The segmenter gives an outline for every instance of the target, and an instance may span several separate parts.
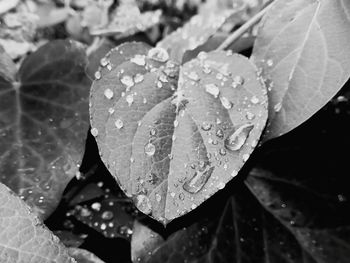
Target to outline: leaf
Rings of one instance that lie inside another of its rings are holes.
[[[106,60],[117,67],[110,66],[111,72],[104,68],[102,74],[98,73],[92,87],[90,114],[91,118],[92,133],[96,138],[102,159],[111,173],[128,196],[133,198],[138,209],[165,224],[174,219],[194,209],[216,192],[224,187],[227,182],[238,173],[257,143],[264,127],[267,116],[266,93],[253,65],[246,59],[240,55],[222,52],[204,53],[197,59],[185,64],[180,72],[179,86],[175,94],[177,68],[171,61],[150,70],[151,64],[160,57],[166,62],[168,56],[165,50],[157,48],[151,49],[143,44],[132,43],[123,45],[113,51]],[[135,81],[136,77],[143,81]]]
[[[242,11],[241,5],[233,9],[228,10],[226,9],[215,12],[204,12],[194,16],[182,27],[173,32],[157,43],[157,47],[166,49],[169,53],[171,59],[178,63],[182,63],[183,56],[186,51],[194,50],[194,49],[203,44],[212,36],[213,36],[229,17],[234,16],[239,16]]]
[[[70,256],[76,259],[78,263],[104,263],[104,261],[103,261],[95,255],[87,250],[78,248],[68,248]]]
[[[264,19],[253,50],[252,59],[262,71],[264,77],[269,87],[269,121],[265,139],[266,140],[279,136],[290,131],[308,119],[331,99],[342,87],[350,75],[350,52],[346,52],[350,49],[350,2],[342,0],[335,1],[331,0],[318,1],[313,0],[276,1]]]
[[[16,7],[20,1],[18,0],[9,1],[5,0],[0,0],[0,14],[3,14],[12,9]]]
[[[67,247],[72,248],[72,247],[76,248],[81,246],[84,242],[87,237],[87,235],[77,235],[67,230],[60,230],[52,232],[60,239],[60,241]]]
[[[151,257],[153,251],[160,245],[164,242],[163,238],[159,234],[155,232],[151,229],[136,220],[135,220],[133,228],[133,232],[131,242],[131,256],[132,262],[147,262]]]
[[[82,45],[77,42],[58,40],[45,45],[26,59],[22,64],[15,79],[11,76],[1,76],[0,81],[0,133],[0,171],[2,175],[0,180],[26,200],[39,214],[45,218],[54,210],[60,199],[61,195],[67,184],[77,173],[83,154],[86,135],[88,128],[88,97],[90,81],[85,74],[84,69],[86,65],[85,53]]]
[[[59,262],[76,262],[69,256],[65,247],[60,243],[58,238],[54,235],[42,224],[29,207],[8,188],[4,185],[0,183],[0,248],[1,252],[0,257],[0,262],[9,262],[13,263],[20,262],[40,262],[44,263]]]

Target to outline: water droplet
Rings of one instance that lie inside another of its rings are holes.
[[[236,151],[242,148],[242,147],[246,141],[249,135],[249,134],[254,127],[254,125],[252,124],[244,124],[237,129],[229,136],[226,138],[225,142],[225,146],[228,150],[235,151]]]
[[[199,192],[204,186],[210,177],[214,169],[214,167],[210,167],[208,164],[207,167],[204,169],[196,170],[193,176],[193,177],[186,181],[183,185],[183,189],[188,192],[192,194]]]
[[[115,122],[115,127],[116,125],[117,129],[121,129],[124,125],[123,121],[121,119],[117,119]]]
[[[150,135],[155,136],[157,132],[156,129],[152,128],[150,131]]]
[[[108,226],[104,223],[102,223],[100,227],[101,230],[105,230],[107,227]]]
[[[145,98],[143,98],[143,103],[146,104],[147,103],[147,99]]]
[[[238,172],[239,171],[233,170],[231,173],[232,178],[233,177],[237,176]]]
[[[225,183],[223,182],[219,182],[218,187],[217,185],[218,189],[221,189],[219,190],[223,189],[225,187]]]
[[[195,204],[192,204],[191,207],[192,211],[193,210],[197,207]]]
[[[127,101],[129,108],[131,106],[134,100],[133,96],[134,95],[130,94],[126,96],[126,103]]]
[[[340,194],[337,195],[339,202],[343,202],[347,201],[347,199],[344,195]]]
[[[102,79],[101,78],[101,72],[100,71],[96,71],[94,75],[96,80]]]
[[[253,120],[255,118],[255,114],[251,113],[252,112],[247,112],[246,114],[246,118],[249,120]]]
[[[145,154],[149,156],[153,156],[154,155],[156,150],[155,146],[151,143],[147,143],[149,144],[146,144],[144,148]]]
[[[162,82],[160,80],[159,82],[158,80],[157,85],[158,88],[162,88],[163,86]]]
[[[165,62],[169,59],[169,55],[167,51],[166,50],[162,48],[157,47],[155,48],[150,49],[147,56],[152,59],[161,62]]]
[[[139,73],[135,75],[134,78],[134,83],[139,83],[143,81],[144,80],[144,76],[141,74]]]
[[[100,65],[103,67],[107,66],[109,63],[108,59],[105,57],[103,57],[100,61]]]
[[[136,203],[139,210],[146,214],[150,214],[152,210],[152,207],[149,198],[145,195],[138,195],[137,198],[137,203]]]
[[[251,103],[254,104],[260,103],[258,102],[260,101],[258,97],[254,96],[251,98]]]
[[[266,62],[266,64],[270,67],[274,66],[272,65],[274,64],[272,59],[268,59]]]
[[[113,114],[115,110],[113,108],[109,108],[108,110],[109,114]]]
[[[112,90],[108,88],[104,91],[104,96],[108,99],[112,99],[114,94]]]
[[[206,84],[205,87],[206,92],[207,92],[212,95],[216,98],[217,98],[220,92],[220,91],[217,85],[213,84]]]
[[[170,195],[173,199],[174,198],[176,194],[173,192],[171,192]]]
[[[140,66],[144,66],[146,64],[145,59],[145,55],[142,55],[138,54],[136,55],[132,58],[130,60],[131,62],[136,64]]]
[[[101,207],[101,204],[97,202],[96,202],[92,204],[91,207],[92,209],[96,211],[100,211]]]
[[[199,77],[197,73],[195,72],[191,72],[188,74],[188,78],[194,81],[199,81]]]
[[[105,220],[111,220],[114,216],[113,212],[109,211],[104,211],[101,216],[102,219]]]
[[[226,154],[226,150],[223,148],[222,147],[219,151],[219,154],[223,156],[227,155]]]
[[[182,193],[179,194],[179,199],[183,201],[184,199],[184,194]]]
[[[198,54],[197,58],[198,56],[198,59],[203,60],[207,58],[207,53],[206,53],[203,51],[202,51]]]
[[[231,109],[233,105],[234,104],[225,97],[220,97],[220,100],[222,104],[224,107],[224,108],[229,109]]]
[[[221,139],[224,137],[224,133],[222,129],[217,129],[216,134],[217,137]]]
[[[203,129],[201,130],[208,131],[212,128],[212,124],[204,122],[201,127]]]
[[[175,120],[174,123],[174,127],[177,127],[179,123],[178,120]]]
[[[249,154],[243,154],[242,158],[245,163],[249,158]]]
[[[216,74],[216,79],[221,80],[223,78],[223,74],[219,73]]]
[[[91,215],[91,211],[86,208],[81,208],[79,212],[80,214],[80,216],[85,217],[87,217]]]
[[[282,103],[280,101],[279,103],[275,104],[274,109],[275,112],[279,112],[280,111],[282,107]]]
[[[156,201],[159,202],[161,201],[161,195],[157,193],[158,194],[155,194]]]
[[[95,138],[98,134],[98,129],[96,128],[93,128],[91,129],[91,133]]]
[[[129,88],[133,86],[134,84],[134,82],[132,77],[127,75],[124,75],[120,80],[122,84],[123,84]]]
[[[235,76],[233,79],[232,86],[234,88],[238,88],[236,87],[240,86],[244,84],[244,78],[241,76]]]

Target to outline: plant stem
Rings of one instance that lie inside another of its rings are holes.
[[[253,26],[260,21],[260,19],[264,16],[271,6],[271,3],[274,1],[270,1],[264,8],[250,19],[239,28],[230,35],[216,50],[223,50],[227,48],[231,45],[236,41],[246,32]]]

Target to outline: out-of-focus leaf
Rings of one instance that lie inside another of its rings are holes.
[[[136,33],[144,31],[158,23],[161,15],[161,10],[149,11],[141,13],[135,1],[133,0],[120,0],[119,5],[114,11],[111,15],[111,18],[108,25],[93,29],[91,32],[92,35],[112,35],[117,38],[125,37]]]
[[[78,248],[69,248],[68,251],[69,255],[75,259],[78,263],[104,263],[104,261],[103,261],[95,255],[87,250]]]
[[[72,206],[98,198],[104,195],[105,193],[101,188],[94,183],[89,183],[91,184],[88,184],[80,191],[69,201],[69,205]]]
[[[41,222],[27,205],[8,188],[4,185],[0,183],[0,252],[0,262],[9,262],[13,263],[26,262],[32,262],[53,263],[51,262],[73,263],[74,261],[69,255],[67,249],[60,243],[58,238],[49,231]]]
[[[174,219],[194,209],[219,190],[238,173],[257,143],[264,127],[267,116],[267,101],[265,87],[257,75],[255,67],[244,57],[228,52],[201,53],[200,58],[187,62],[181,70],[179,84],[176,77],[178,71],[165,50],[157,48],[152,49],[143,44],[132,43],[120,46],[111,52],[102,62],[103,67],[96,74],[96,79],[93,84],[91,96],[91,132],[96,138],[102,159],[125,193],[133,198],[138,209],[165,224]],[[155,68],[151,63],[161,63]]]
[[[15,75],[17,71],[16,66],[13,62],[11,58],[5,51],[1,45],[0,46],[0,78],[8,81],[12,81],[15,79]]]
[[[12,1],[4,0],[0,0],[0,15],[5,13],[10,10],[16,7],[20,1],[21,0],[10,0]]]
[[[53,3],[55,2],[49,2],[45,4],[39,4],[37,5],[36,14],[38,16],[37,25],[39,28],[46,27],[54,26],[55,25],[63,22],[67,20],[70,14],[71,10],[67,7],[58,7]]]
[[[269,121],[265,136],[265,140],[279,136],[290,131],[308,119],[331,99],[342,87],[350,75],[350,2],[345,0],[334,1],[330,0],[321,1],[311,0],[277,0],[264,18],[253,51],[252,59],[261,69],[269,89]]]
[[[242,5],[237,7],[234,9],[224,9],[217,12],[214,11],[210,12],[204,12],[194,16],[183,27],[179,28],[175,31],[164,38],[164,39],[157,43],[157,46],[165,49],[170,53],[170,58],[178,63],[182,63],[183,56],[186,51],[194,50],[194,49],[203,44],[212,36],[217,32],[220,27],[224,24],[227,19],[233,16],[240,16],[243,10]]]
[[[101,201],[97,201],[88,205],[84,205],[78,206],[74,209],[73,214],[78,220],[99,232],[108,238],[114,238],[119,237],[129,239],[132,233],[133,221],[132,215],[129,214],[125,209],[131,205],[133,205],[126,199],[119,199],[114,197],[110,197]]]
[[[136,220],[135,220],[133,228],[133,232],[131,242],[131,256],[132,262],[146,262],[150,259],[152,254],[154,250],[158,248],[164,241],[162,237],[151,229]]]
[[[76,174],[83,155],[86,135],[88,128],[88,98],[90,82],[84,71],[86,64],[85,52],[83,46],[77,42],[57,40],[47,44],[31,55],[23,62],[15,79],[10,76],[1,76],[0,83],[0,168],[1,175],[0,180],[26,200],[39,214],[45,218],[54,210],[66,185]]]
[[[54,233],[66,247],[74,247],[74,248],[78,247],[83,244],[84,241],[86,237],[86,235],[77,235],[73,233],[70,231],[65,231],[57,230],[59,231],[54,231]]]

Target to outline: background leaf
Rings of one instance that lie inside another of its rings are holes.
[[[66,185],[77,172],[82,158],[88,126],[88,95],[90,82],[84,71],[86,64],[85,52],[83,46],[77,42],[57,40],[45,45],[31,55],[23,62],[15,79],[11,76],[1,76],[0,85],[0,129],[1,133],[0,138],[0,163],[1,181],[17,193],[31,205],[41,215],[45,218],[54,210]]]
[[[104,261],[103,261],[95,255],[87,250],[78,248],[69,248],[69,253],[71,257],[75,258],[75,261],[76,259],[78,263],[104,263]]]
[[[0,257],[0,262],[9,262],[13,263],[22,262],[40,262],[44,263],[59,262],[75,262],[70,257],[65,247],[60,243],[58,238],[49,231],[40,221],[28,206],[8,188],[4,185],[0,183],[0,248],[1,252]]]
[[[350,2],[343,0],[327,0],[323,1],[309,0],[285,1],[276,1],[263,20],[252,55],[252,59],[260,68],[269,88],[269,121],[265,136],[265,140],[279,136],[293,129],[308,119],[331,99],[342,87],[350,75],[350,53],[346,51],[350,50]]]

